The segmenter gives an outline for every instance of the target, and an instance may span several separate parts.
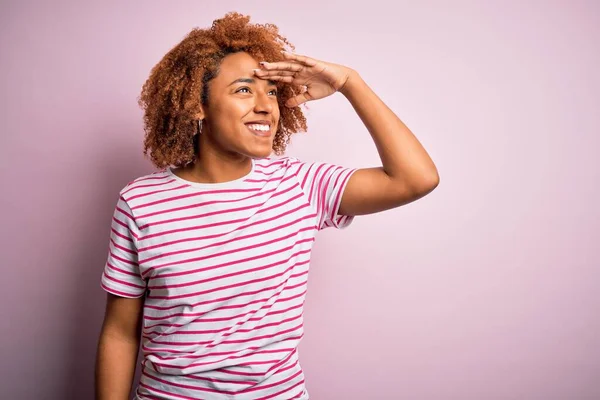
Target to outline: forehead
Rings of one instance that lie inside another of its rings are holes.
[[[254,77],[253,69],[259,68],[258,60],[254,59],[250,54],[243,52],[230,54],[224,57],[219,68],[219,72],[215,79],[217,81],[226,85],[232,82],[232,81],[241,77]]]

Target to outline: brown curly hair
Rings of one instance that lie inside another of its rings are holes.
[[[283,60],[282,50],[294,50],[294,46],[284,37],[280,35],[278,27],[272,24],[249,24],[250,17],[232,11],[214,22],[209,29],[194,28],[183,40],[168,52],[152,70],[149,77],[143,86],[138,104],[144,109],[144,154],[150,157],[154,165],[159,168],[170,166],[180,167],[194,161],[197,156],[197,141],[193,139],[197,129],[197,120],[195,116],[200,110],[200,105],[207,103],[209,97],[208,82],[217,76],[222,59],[229,54],[245,51],[259,61],[275,62]],[[300,107],[288,108],[284,103],[290,98],[302,92],[302,87],[295,85],[278,83],[280,116],[280,120],[273,144],[273,150],[278,155],[283,154],[292,134],[307,129],[305,118]]]

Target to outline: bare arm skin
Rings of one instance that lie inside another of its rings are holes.
[[[98,345],[96,362],[95,381],[96,400],[127,400],[131,390],[134,378],[137,358],[140,342],[143,304],[145,297],[135,298],[126,298],[108,294],[107,298],[105,315]]]

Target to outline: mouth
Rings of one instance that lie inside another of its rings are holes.
[[[256,136],[261,137],[267,138],[271,136],[271,126],[270,122],[264,121],[256,121],[258,122],[247,123],[245,124],[249,131]]]

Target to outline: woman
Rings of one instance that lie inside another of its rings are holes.
[[[345,228],[355,216],[378,212],[407,204],[431,192],[439,183],[435,165],[410,131],[369,88],[354,69],[282,51],[293,47],[273,25],[250,25],[249,18],[232,12],[206,29],[195,29],[154,67],[139,100],[145,111],[145,151],[160,171],[133,181],[121,191],[112,222],[109,253],[101,284],[108,293],[107,308],[98,347],[96,390],[98,399],[127,399],[132,383],[141,335],[143,357],[141,379],[135,395],[140,399],[309,399],[296,350],[303,335],[302,315],[311,250],[316,232],[327,227]],[[307,127],[299,105],[338,93],[347,98],[371,134],[382,161],[381,168],[357,169],[322,163],[306,163],[290,157],[270,158],[272,151],[281,156],[292,134]]]

